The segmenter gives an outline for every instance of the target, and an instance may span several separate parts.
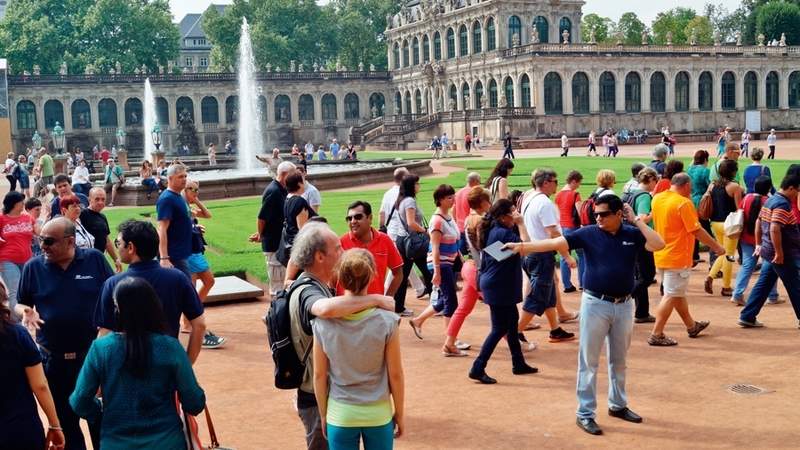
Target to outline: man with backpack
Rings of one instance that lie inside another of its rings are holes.
[[[297,411],[305,429],[306,443],[308,450],[324,450],[329,448],[323,432],[313,384],[313,360],[310,355],[313,344],[312,320],[316,318],[339,318],[373,307],[394,311],[394,298],[378,295],[369,295],[343,301],[331,289],[334,268],[342,253],[339,237],[325,223],[310,222],[301,229],[294,241],[291,257],[292,264],[303,271],[287,290],[279,292],[271,303],[266,319],[275,368],[275,386],[282,389],[297,389]],[[285,345],[290,340],[291,346]]]

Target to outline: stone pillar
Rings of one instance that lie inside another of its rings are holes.
[[[521,92],[522,91],[520,77],[515,77],[517,78],[512,77],[514,90],[513,91],[513,103],[514,107],[521,107],[522,103],[521,101],[522,97]]]
[[[64,112],[64,120],[61,125],[65,133],[69,133],[73,132],[73,126],[71,118],[71,105],[72,99],[66,96],[65,96],[60,99],[62,101]]]
[[[564,115],[570,115],[574,114],[573,106],[572,91],[572,86],[571,77],[567,77],[566,74],[562,74],[562,99],[563,111],[562,109]]]
[[[625,113],[625,80],[624,73],[618,72],[615,75],[615,111],[618,113]]]
[[[325,94],[318,92],[310,95],[312,95],[315,110],[314,121],[315,125],[321,126],[323,124],[322,103],[322,96]],[[337,105],[338,103],[338,97],[337,99]]]
[[[127,150],[122,149],[122,150],[118,149],[117,152],[117,165],[121,166],[126,171],[130,170],[130,168],[128,160]]]
[[[334,94],[336,97],[337,122],[338,123],[343,123],[345,119],[344,99],[346,95],[346,91],[339,91]],[[320,117],[321,115],[321,108],[320,110]],[[315,116],[316,118],[316,111]]]
[[[766,109],[766,77],[769,72],[768,71],[759,76],[757,87],[757,109],[762,110]]]
[[[290,103],[291,121],[290,123],[294,126],[299,126],[299,95],[294,93],[289,94]]]
[[[779,109],[784,110],[788,110],[789,108],[788,80],[791,72],[789,71],[780,71],[779,74]]]
[[[40,130],[46,130],[45,116],[44,111],[44,105],[45,101],[42,97],[38,97],[32,100],[36,107],[36,122],[37,120],[36,128]],[[43,142],[47,142],[44,140],[43,138]]]
[[[54,167],[54,174],[69,174],[68,170],[67,157],[65,154],[57,154],[53,155]]]
[[[735,86],[735,109],[738,111],[742,111],[745,109],[744,80],[744,74],[736,73]]]
[[[536,101],[535,105],[538,115],[545,115],[544,100],[545,97],[544,92],[544,77],[542,73],[537,74],[534,82],[536,95]]]
[[[712,111],[718,112],[722,110],[721,105],[721,97],[722,93],[721,84],[721,76],[716,76],[719,74],[714,74],[713,81],[713,86],[712,93],[713,91],[712,106]]]
[[[91,126],[91,131],[100,133],[99,119],[98,100],[96,96],[90,96],[88,100],[90,108]]]
[[[176,105],[177,97],[174,95],[171,95],[164,97],[167,101],[168,111],[169,126],[162,126],[162,131],[165,131],[169,128],[174,127],[176,130],[178,127]],[[224,105],[224,102],[220,104]],[[153,166],[156,167],[156,165]]]
[[[125,128],[125,117],[124,108],[125,98],[123,97],[122,99],[114,98],[116,106],[117,114],[117,127]]]
[[[498,14],[495,18],[495,26],[497,34],[496,37],[496,47],[500,50],[508,48],[508,33],[507,35],[508,23],[507,25],[508,18],[507,16]]]
[[[586,72],[589,79],[589,87],[590,113],[595,114],[599,113],[600,108],[599,95],[599,76],[596,76],[596,70],[590,70]]]
[[[690,74],[689,93],[689,111],[695,112],[699,110],[699,100],[698,96],[699,90],[699,73],[695,72]]]
[[[670,77],[666,72],[665,75],[665,112],[675,112],[675,76]]]
[[[161,150],[152,152],[151,155],[152,164],[154,168],[159,166],[160,161],[161,161],[165,159],[165,153],[163,149]]]
[[[487,34],[488,32],[485,26],[485,21],[480,22],[481,36],[481,48],[482,52],[484,52],[488,51],[488,38]]]
[[[651,112],[651,100],[650,77],[642,77],[640,94],[641,94],[640,102],[641,106],[641,112],[646,113]]]

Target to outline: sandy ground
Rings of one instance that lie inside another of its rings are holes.
[[[797,448],[800,437],[796,404],[800,397],[797,323],[789,303],[766,307],[759,318],[768,325],[765,329],[743,330],[736,325],[739,310],[724,298],[703,293],[701,284],[708,266],[702,263],[693,271],[690,295],[691,311],[697,319],[712,321],[710,328],[697,339],[688,339],[678,318],[673,314],[666,331],[681,343],[674,348],[654,348],[646,345],[650,324],[636,325],[628,358],[627,382],[630,407],[645,418],[644,424],[631,424],[606,416],[607,375],[603,356],[598,377],[598,423],[604,428],[605,436],[590,436],[574,426],[577,341],[555,344],[547,343],[547,331],[539,330],[526,333],[541,346],[526,358],[540,369],[539,375],[513,376],[507,346],[501,342],[486,371],[500,382],[493,386],[477,385],[466,377],[470,366],[489,328],[488,307],[479,303],[464,325],[460,338],[474,345],[469,358],[443,358],[439,350],[443,341],[442,319],[433,318],[426,324],[424,341],[417,340],[404,319],[400,329],[406,381],[406,434],[395,442],[398,449],[604,448]],[[274,389],[272,381],[273,367],[261,318],[269,304],[263,299],[251,302],[207,307],[207,315],[215,333],[229,338],[225,349],[203,351],[195,367],[198,379],[205,390],[221,444],[239,449],[304,449],[303,428],[293,406],[294,392]],[[765,394],[748,396],[728,392],[728,385],[750,382],[767,390]],[[778,157],[800,159],[800,141],[781,141]],[[517,157],[556,156],[560,149],[516,150]],[[651,146],[623,146],[621,155],[648,156]],[[563,296],[567,308],[578,309],[580,300],[577,293]],[[425,302],[410,298],[407,303],[419,313],[425,306]],[[687,154],[700,146],[686,144],[678,147],[679,154]],[[432,164],[437,174],[449,169],[437,161]],[[499,158],[500,151],[483,151],[484,157]],[[657,286],[651,288],[651,303],[658,302]],[[207,442],[207,430],[201,416],[201,434]],[[577,331],[577,323],[564,325],[568,331]],[[575,149],[570,157],[580,157],[584,153]]]

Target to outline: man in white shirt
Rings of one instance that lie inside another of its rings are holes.
[[[443,133],[440,140],[441,145],[442,155],[444,158],[448,158],[449,140],[447,133]]]
[[[775,129],[771,129],[769,134],[767,138],[767,142],[769,149],[769,153],[767,159],[775,159],[775,152],[777,137],[775,133]]]
[[[555,252],[530,253],[523,261],[523,268],[530,278],[531,291],[524,299],[518,327],[518,338],[524,343],[528,342],[522,333],[534,315],[545,316],[550,326],[549,342],[561,342],[575,339],[574,333],[567,332],[560,327],[556,307],[557,301],[555,279]],[[549,197],[558,190],[557,174],[552,168],[543,168],[533,171],[531,182],[534,188],[526,193],[523,199],[521,212],[525,226],[532,240],[542,240],[560,237],[562,233],[558,209]],[[565,259],[571,268],[577,267],[575,260],[566,251],[560,255]]]
[[[562,152],[560,156],[561,157],[566,157],[568,156],[569,146],[569,139],[566,134],[566,130],[562,133],[561,140],[561,144]]]
[[[309,161],[313,160],[314,152],[314,144],[309,141],[308,141],[305,146],[306,160]]]
[[[743,133],[742,132],[740,147],[742,152],[741,155],[743,157],[748,157],[749,153],[749,146],[751,135],[748,129],[745,129]]]

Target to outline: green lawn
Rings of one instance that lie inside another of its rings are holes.
[[[393,158],[408,159],[431,159],[432,153],[428,151],[371,151],[367,150],[358,152],[358,160],[367,160]],[[448,158],[459,158],[481,156],[474,153],[469,154],[465,152],[449,152]]]
[[[248,236],[256,230],[256,219],[260,206],[260,197],[248,197],[233,200],[228,199],[206,202],[214,217],[209,220],[201,220],[206,228],[206,238],[210,247],[205,253],[215,274],[221,275],[239,272],[247,272],[261,279],[266,279],[263,257],[259,244],[248,243]],[[600,168],[613,169],[617,174],[617,192],[630,177],[630,165],[639,159],[633,158],[582,158],[543,158],[514,160],[516,167],[510,179],[510,188],[524,191],[530,187],[530,174],[537,167],[553,167],[558,173],[562,184],[569,170],[578,170],[584,174],[585,181],[580,191],[585,197],[594,187],[594,176]],[[347,205],[356,200],[366,200],[373,206],[375,222],[384,189],[367,189],[362,191],[348,192],[322,192],[323,203],[320,213],[327,218],[334,231],[342,235],[347,229],[344,221]],[[487,158],[448,162],[464,169],[453,173],[446,177],[429,177],[422,180],[422,189],[418,198],[426,216],[433,213],[432,191],[441,183],[451,184],[457,189],[463,186],[467,171],[477,171],[486,179],[496,162]],[[130,218],[142,218],[145,214],[150,216],[150,220],[155,220],[155,207],[150,207],[136,208],[114,208],[105,210],[113,231],[121,221]],[[790,164],[786,159],[768,163],[776,179],[780,179]],[[684,158],[685,165],[692,163],[688,158]],[[389,152],[374,152],[382,154]]]

